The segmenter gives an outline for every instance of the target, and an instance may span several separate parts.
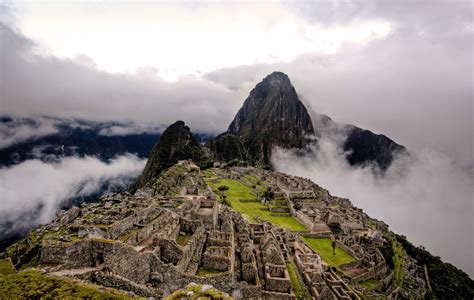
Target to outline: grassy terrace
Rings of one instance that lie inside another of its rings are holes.
[[[289,262],[288,264],[287,262],[287,267],[289,274],[291,282],[291,286],[295,294],[297,299],[307,299],[311,298],[304,284],[298,274],[297,268],[294,264],[293,262]]]
[[[369,289],[373,289],[377,287],[379,285],[380,281],[375,279],[371,279],[367,280],[360,282],[361,285]]]
[[[52,277],[44,275],[37,271],[30,269],[19,273],[5,276],[0,276],[0,299],[130,299],[128,295],[113,291],[104,291],[104,289],[98,290],[95,286],[83,284],[67,279],[63,279],[58,277]]]
[[[195,275],[198,276],[205,276],[209,275],[218,274],[222,273],[222,271],[209,269],[201,268],[199,268],[196,273]]]
[[[230,187],[225,192],[232,208],[239,212],[251,223],[257,223],[257,217],[261,220],[268,221],[275,225],[287,228],[294,231],[306,231],[306,228],[299,222],[291,216],[273,213],[267,210],[261,210],[261,208],[267,209],[269,207],[257,201],[256,195],[253,193],[253,189],[239,181],[228,179],[219,179],[207,172],[205,175],[205,181],[218,194],[217,187],[224,185]],[[255,200],[255,202],[240,202],[239,199],[250,200]]]
[[[319,253],[321,257],[325,262],[331,266],[338,267],[341,265],[349,263],[355,260],[354,258],[337,245],[334,253],[333,255],[332,242],[330,238],[322,238],[304,237],[300,237],[314,250]]]
[[[395,280],[398,286],[403,286],[404,276],[403,266],[404,267],[406,253],[403,247],[400,243],[398,243],[396,239],[392,239],[392,246],[394,254],[393,258],[394,268],[394,274]]]
[[[10,275],[15,273],[16,272],[14,267],[9,259],[1,259],[0,262],[0,276],[5,275]]]

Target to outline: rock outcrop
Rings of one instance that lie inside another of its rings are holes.
[[[373,164],[377,165],[380,169],[385,170],[389,167],[397,155],[402,155],[408,153],[405,147],[396,143],[392,140],[384,135],[380,134],[376,134],[370,131],[353,126],[347,126],[347,137],[343,145],[343,150],[349,152],[347,159],[350,164],[360,166],[362,165]]]
[[[205,153],[191,132],[189,127],[182,121],[177,121],[166,129],[161,135],[159,140],[155,145],[150,155],[147,163],[141,176],[137,182],[136,189],[144,186],[159,175],[164,170],[172,166],[180,160],[190,159],[198,163],[204,161],[206,156]]]

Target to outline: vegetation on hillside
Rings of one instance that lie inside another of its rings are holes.
[[[400,235],[395,235],[397,240],[403,247],[408,255],[414,258],[420,266],[426,265],[432,289],[431,297],[441,299],[474,299],[474,282],[466,273],[452,265],[441,261],[440,257],[434,256],[432,255],[422,247],[416,247],[405,238],[407,237]]]
[[[128,295],[107,289],[100,288],[90,285],[81,284],[72,280],[47,276],[33,269],[29,269],[18,273],[4,276],[0,276],[0,299],[88,299],[130,299]]]

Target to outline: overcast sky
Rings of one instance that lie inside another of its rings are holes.
[[[271,71],[280,70],[288,73],[303,101],[314,110],[328,115],[338,122],[355,124],[389,136],[410,148],[430,147],[450,155],[463,163],[472,163],[473,10],[471,1],[370,1],[250,2],[235,4],[224,2],[154,2],[60,1],[36,1],[6,2],[2,8],[1,51],[1,114],[28,115],[48,115],[96,120],[121,120],[167,124],[183,118],[195,131],[220,132],[226,128],[252,87]]]

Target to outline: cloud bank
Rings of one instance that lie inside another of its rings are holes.
[[[313,148],[310,154],[302,157],[288,150],[278,149],[273,157],[274,167],[279,171],[308,178],[328,189],[332,194],[350,199],[354,205],[363,209],[371,216],[384,221],[397,233],[405,235],[416,245],[423,245],[431,252],[461,268],[474,277],[474,237],[472,233],[474,209],[472,199],[474,188],[472,169],[464,169],[445,156],[429,150],[412,153],[412,157],[399,157],[383,177],[376,175],[368,168],[354,168],[348,164],[338,139],[323,137],[319,142],[319,149]]]
[[[29,160],[8,168],[0,168],[0,192],[1,196],[0,215],[0,236],[5,236],[11,232],[49,222],[53,218],[56,211],[69,199],[89,196],[99,191],[104,184],[112,188],[117,188],[126,186],[143,170],[146,160],[142,160],[132,155],[122,155],[108,162],[103,162],[96,158],[92,157],[79,158],[75,157],[66,157],[54,162],[43,162],[39,160]],[[28,216],[33,218],[24,218]]]
[[[15,119],[10,119],[3,121],[0,120],[0,149],[6,148],[12,145],[29,140],[34,139],[53,134],[58,133],[59,131],[54,120],[45,118],[37,118],[33,120]]]

